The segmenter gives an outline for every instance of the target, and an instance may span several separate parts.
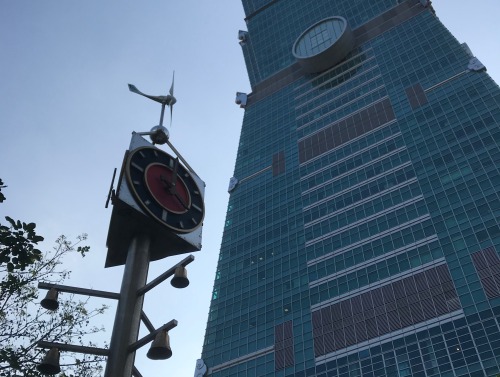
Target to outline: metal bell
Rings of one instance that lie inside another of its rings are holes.
[[[61,369],[59,364],[60,354],[58,348],[51,348],[46,354],[41,363],[37,367],[38,371],[43,374],[48,375],[54,375],[60,373]]]
[[[55,288],[51,288],[47,293],[45,298],[41,301],[41,306],[46,309],[49,310],[53,311],[58,309],[59,305],[58,300],[58,292]]]
[[[164,360],[170,358],[172,355],[172,353],[169,342],[169,336],[167,331],[160,331],[156,336],[148,352],[147,353],[147,357],[152,360]]]
[[[174,276],[171,281],[171,285],[176,288],[184,288],[188,286],[189,285],[189,281],[187,277],[187,271],[185,267],[183,266],[177,266],[175,270]]]

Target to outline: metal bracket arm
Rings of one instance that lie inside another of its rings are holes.
[[[142,375],[136,367],[135,366],[133,367],[132,376],[137,377],[143,377]]]
[[[138,296],[143,295],[167,279],[175,273],[176,267],[181,266],[185,267],[195,259],[194,255],[190,255],[184,259],[180,262],[175,265],[141,288],[137,292]]]
[[[155,330],[155,328],[149,319],[144,312],[145,311],[141,311],[141,319],[144,324],[150,333],[154,332]]]
[[[198,176],[197,174],[187,162],[182,156],[176,149],[168,139],[166,142],[167,144],[174,152],[187,168],[193,173]]]
[[[83,346],[53,342],[42,341],[38,341],[37,344],[38,347],[47,349],[56,348],[63,351],[74,352],[79,353],[96,355],[101,356],[109,356],[109,349],[100,348],[96,347]]]
[[[154,331],[135,342],[128,347],[128,352],[134,352],[141,347],[150,342],[155,338],[158,333],[165,330],[168,331],[172,329],[177,326],[178,322],[174,319],[165,324]]]
[[[188,169],[189,171],[197,176],[199,176],[183,157],[178,150],[174,147],[172,143],[167,139],[165,142],[172,150],[182,162]],[[144,136],[152,136],[156,134],[156,132],[136,132],[137,135]]]
[[[53,288],[60,292],[72,293],[76,294],[81,295],[96,297],[119,300],[120,296],[118,293],[83,288],[63,285],[47,283],[43,282],[39,282],[38,288],[43,289],[49,290]]]

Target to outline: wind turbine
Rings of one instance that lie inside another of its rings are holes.
[[[173,73],[172,83],[168,94],[164,96],[163,95],[157,96],[149,95],[142,92],[138,90],[136,86],[132,84],[128,84],[129,90],[132,92],[143,96],[161,104],[162,106],[159,125],[152,128],[149,134],[153,142],[157,144],[164,144],[168,140],[169,136],[168,130],[163,126],[164,112],[167,105],[170,109],[171,117],[170,122],[170,126],[172,125],[173,111],[173,106],[177,101],[174,95],[174,90],[175,70]]]
[[[154,96],[146,94],[138,90],[136,86],[128,83],[129,90],[134,93],[138,94],[157,102],[162,105],[160,120],[159,124],[151,129],[150,132],[139,132],[138,134],[142,136],[149,135],[154,145],[155,144],[167,144],[179,158],[188,169],[195,174],[196,174],[186,161],[169,140],[169,133],[167,128],[163,126],[163,122],[165,106],[169,106],[171,115],[171,122],[172,124],[173,106],[177,101],[174,95],[174,87],[175,71],[173,72],[172,83],[168,95],[164,96]]]
[[[172,76],[172,85],[170,85],[170,90],[166,96],[154,96],[142,92],[134,85],[128,83],[128,89],[132,92],[153,100],[154,101],[161,103],[160,127],[163,127],[163,116],[165,112],[165,106],[170,107],[170,125],[172,125],[172,114],[174,106],[177,100],[174,96],[174,90],[175,70]]]

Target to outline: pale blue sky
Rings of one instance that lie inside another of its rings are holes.
[[[155,325],[159,326],[175,317],[180,325],[170,333],[174,356],[169,361],[155,362],[145,358],[146,347],[139,353],[136,364],[144,376],[192,376],[196,360],[200,355],[228,197],[227,184],[232,175],[243,111],[234,104],[235,91],[250,91],[237,34],[245,25],[241,3],[237,0],[197,1],[104,1],[4,0],[0,2],[0,159],[3,163],[0,176],[9,186],[5,191],[8,200],[0,208],[0,216],[8,215],[38,224],[39,232],[46,237],[45,247],[49,248],[60,233],[73,237],[82,232],[88,232],[92,253],[82,261],[76,257],[66,264],[73,272],[70,284],[99,289],[119,291],[122,268],[104,269],[105,243],[111,210],[104,207],[113,169],[119,167],[132,131],[146,131],[159,122],[160,105],[128,92],[126,83],[134,83],[139,89],[152,94],[165,94],[170,86],[172,71],[176,70],[175,105],[171,140],[207,184],[203,248],[189,268],[190,286],[183,291],[175,290],[166,282],[146,296],[145,310]],[[473,3],[465,0],[434,0],[434,6],[438,15],[461,42],[467,42],[475,55],[486,65],[491,76],[500,81],[500,30],[496,24],[500,8],[499,0],[480,0]],[[182,256],[152,263],[149,277],[153,278],[179,260]],[[113,305],[103,320],[111,330],[114,313]]]

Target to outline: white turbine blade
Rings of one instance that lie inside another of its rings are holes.
[[[176,98],[174,96],[174,87],[175,75],[175,71],[173,71],[172,83],[169,91],[170,99],[168,105],[170,109],[170,116],[171,114],[170,123],[170,127],[172,127],[173,110],[173,106],[176,102]]]
[[[173,110],[173,104],[172,102],[170,106],[169,104],[171,116],[170,121],[170,127],[172,127]]]
[[[137,94],[144,95],[143,93],[139,91],[135,85],[129,84],[128,83],[128,87],[130,91]]]
[[[140,95],[150,99],[152,100],[163,104],[164,100],[164,97],[158,96],[154,96],[146,94],[137,89],[138,88],[131,84],[128,84],[129,90],[132,92]]]
[[[174,70],[173,75],[172,82],[169,92],[172,97],[174,96],[174,82],[175,76],[175,72]]]

